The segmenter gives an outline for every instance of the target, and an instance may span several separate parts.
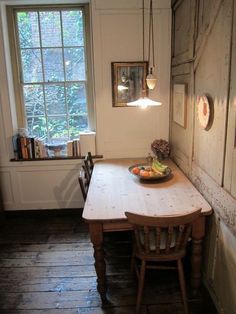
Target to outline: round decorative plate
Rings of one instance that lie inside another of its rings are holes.
[[[209,123],[210,115],[210,107],[208,99],[206,95],[202,95],[199,99],[197,105],[197,109],[198,119],[200,124],[203,129],[206,129]]]
[[[139,179],[151,181],[154,180],[159,180],[168,177],[171,173],[171,169],[168,167],[166,168],[164,173],[152,173],[152,175],[144,176],[143,176],[138,173],[137,174],[133,172],[134,170],[134,168],[139,168],[141,170],[147,171],[148,173],[148,169],[152,168],[149,165],[145,164],[136,164],[131,166],[128,169],[131,174],[139,178]]]

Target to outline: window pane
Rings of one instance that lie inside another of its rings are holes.
[[[46,121],[45,117],[32,117],[27,119],[28,127],[28,129],[30,136],[34,136],[43,140],[46,139],[47,135],[46,126]]]
[[[62,116],[64,117],[49,117],[48,120],[49,137],[49,141],[53,143],[64,142],[68,140],[68,134],[67,125],[67,121],[66,116]]]
[[[21,50],[22,69],[23,73],[23,82],[26,83],[42,82],[43,78],[42,73],[41,54],[39,49],[27,49],[25,50]]]
[[[64,81],[63,61],[62,60],[62,49],[58,48],[56,49],[43,49],[44,73],[45,71],[45,81],[48,82]]]
[[[44,12],[40,12],[40,25],[41,29],[42,47],[55,47],[62,46],[61,39],[61,30],[60,17],[60,13],[55,11],[48,11]]]
[[[72,84],[68,84],[66,87],[66,93],[68,109],[69,114],[87,114],[87,105],[86,94],[85,83],[76,83]]]
[[[85,52],[85,31],[84,10],[80,7],[59,7],[54,7],[40,8],[27,8],[16,10],[17,29],[16,34],[18,37],[16,51],[20,53],[21,60],[22,86],[25,114],[27,118],[29,132],[31,136],[40,138],[49,144],[56,144],[67,141],[70,139],[78,138],[80,131],[88,130],[87,89],[86,57]]]
[[[65,100],[64,85],[46,85],[45,88],[45,98],[47,113],[49,115],[62,114],[66,114]]]
[[[18,12],[17,15],[18,30],[19,36],[20,47],[23,48],[35,48],[40,46],[39,35],[38,16],[37,12]]]
[[[79,135],[79,131],[83,131],[88,130],[88,121],[87,116],[70,116],[69,121],[69,125],[70,139],[73,139],[78,137]]]
[[[41,115],[41,116],[45,114],[44,109],[44,104],[43,89],[42,85],[25,85],[23,89],[24,93],[24,97],[26,113],[27,117],[34,116],[32,117],[37,116]]]
[[[82,46],[84,45],[84,41],[83,32],[84,32],[83,25],[83,20],[82,11],[78,11],[72,10],[74,11],[63,11],[62,14],[63,35],[64,46]]]
[[[85,80],[85,63],[84,52],[84,48],[66,48],[64,49],[65,61],[66,80],[70,81],[81,80]]]

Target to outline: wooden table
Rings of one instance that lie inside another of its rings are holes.
[[[191,284],[195,293],[200,285],[201,275],[202,243],[205,233],[205,216],[211,214],[212,210],[210,206],[193,185],[175,164],[169,160],[164,162],[172,169],[172,173],[169,178],[158,181],[142,181],[133,175],[128,171],[128,167],[137,163],[146,163],[145,159],[112,159],[106,160],[96,161],[83,213],[83,217],[89,225],[90,236],[94,249],[95,267],[97,275],[97,288],[103,302],[107,302],[106,295],[107,290],[106,279],[106,267],[104,259],[103,240],[103,232],[131,230],[133,228],[128,224],[124,212],[128,211],[150,216],[157,215],[164,215],[183,214],[188,213],[198,208],[202,208],[202,216],[197,220],[192,229],[192,244],[191,263],[192,267],[191,278]]]

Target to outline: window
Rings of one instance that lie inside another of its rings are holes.
[[[18,126],[27,128],[30,136],[39,138],[47,143],[59,143],[78,138],[80,131],[88,130],[90,126],[91,113],[91,86],[89,82],[90,73],[88,67],[89,49],[87,5],[83,6],[33,7],[8,7],[9,28],[12,52],[12,62],[18,120]]]

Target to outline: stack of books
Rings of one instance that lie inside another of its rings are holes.
[[[50,158],[53,157],[49,155],[48,148],[48,144],[46,144],[41,140],[37,138],[33,137],[21,136],[18,134],[12,137],[13,146],[14,154],[14,160],[26,160],[35,159]],[[66,152],[67,157],[81,157],[80,139],[75,139],[71,140],[66,143],[66,149],[65,154]]]
[[[32,137],[21,136],[18,134],[13,136],[12,141],[13,142],[14,158],[16,160],[26,160],[33,159],[46,158],[48,157],[48,153],[46,148],[43,142],[40,140],[36,138]]]

